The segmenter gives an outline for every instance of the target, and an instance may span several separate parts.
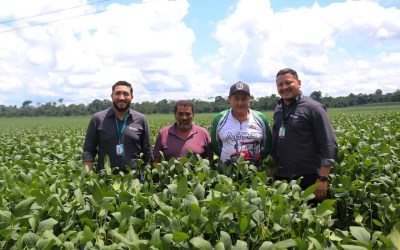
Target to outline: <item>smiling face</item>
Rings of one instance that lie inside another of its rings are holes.
[[[118,112],[123,112],[127,111],[130,107],[131,102],[133,98],[133,97],[131,93],[131,88],[127,86],[121,85],[116,85],[113,92],[111,95],[112,100],[114,109]]]
[[[276,79],[276,81],[277,91],[284,101],[285,104],[288,105],[294,100],[296,96],[300,94],[301,82],[300,80],[296,78],[293,74],[289,73],[285,73],[287,74],[278,75]]]

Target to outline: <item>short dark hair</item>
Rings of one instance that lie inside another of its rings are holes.
[[[126,86],[130,87],[130,92],[131,96],[133,92],[132,86],[131,84],[125,81],[119,81],[115,83],[112,87],[112,92],[114,92],[116,86],[121,86],[119,85]]]
[[[174,114],[176,114],[178,106],[191,107],[192,112],[194,115],[194,106],[191,100],[180,100],[176,102],[174,108]]]
[[[293,75],[297,80],[299,79],[298,76],[297,72],[294,70],[290,68],[286,68],[282,69],[277,73],[276,78],[281,75],[283,75],[289,73]]]

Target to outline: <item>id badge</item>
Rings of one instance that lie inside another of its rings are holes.
[[[285,133],[286,129],[283,125],[281,128],[280,126],[279,133],[279,138],[285,138]]]
[[[124,153],[124,145],[123,144],[120,144],[116,145],[116,151],[117,155],[123,155]]]

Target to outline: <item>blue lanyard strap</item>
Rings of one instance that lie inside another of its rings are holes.
[[[127,113],[124,119],[123,125],[120,131],[118,122],[117,118],[118,119],[115,115],[115,119],[118,135],[119,144],[121,144],[121,141],[122,135],[124,131],[126,126],[126,122],[128,117],[128,113]]]

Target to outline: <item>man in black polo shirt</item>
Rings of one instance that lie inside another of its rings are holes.
[[[277,165],[277,169],[275,175],[275,179],[280,180],[289,180],[303,178],[299,185],[304,189],[316,183],[319,184],[315,192],[316,200],[321,201],[327,197],[328,183],[328,177],[331,167],[335,162],[337,155],[338,147],[336,138],[325,108],[322,104],[302,94],[301,89],[301,82],[298,77],[297,72],[292,69],[287,68],[279,71],[276,77],[276,83],[278,92],[281,97],[274,111],[274,121],[272,135],[272,150],[271,155]]]
[[[129,169],[137,169],[137,160],[140,156],[140,153],[143,153],[144,166],[151,164],[152,154],[152,149],[150,139],[150,135],[147,121],[144,115],[130,108],[130,105],[133,98],[131,84],[125,81],[119,81],[112,86],[112,93],[111,95],[113,106],[108,109],[95,113],[90,120],[84,144],[82,157],[84,165],[88,166],[91,172],[94,167],[95,156],[98,155],[97,164],[97,171],[104,169],[104,160],[106,155],[109,156],[111,168],[118,167],[118,171],[128,172]]]

